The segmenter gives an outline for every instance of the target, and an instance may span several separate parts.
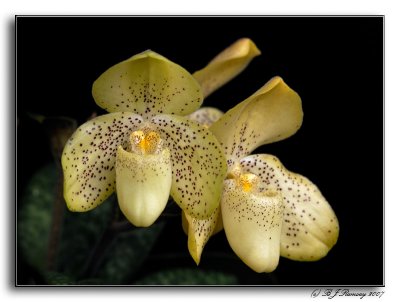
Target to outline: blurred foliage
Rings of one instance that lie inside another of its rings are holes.
[[[17,227],[18,246],[25,261],[36,270],[48,284],[113,284],[130,283],[129,278],[134,277],[134,273],[140,268],[147,255],[150,251],[163,227],[164,223],[158,223],[149,228],[136,229],[132,226],[131,230],[116,234],[110,241],[110,245],[106,251],[102,251],[105,256],[100,259],[90,259],[95,256],[94,252],[111,221],[115,217],[114,208],[116,204],[115,195],[111,196],[106,202],[94,210],[83,213],[76,213],[65,211],[62,223],[62,231],[57,260],[57,271],[47,272],[46,265],[50,229],[52,225],[53,204],[55,199],[58,177],[57,170],[55,164],[49,164],[38,171],[29,182],[22,197],[19,209]],[[88,264],[97,262],[98,267],[94,272],[94,276],[88,274]]]
[[[58,269],[63,272],[72,276],[77,277],[83,274],[83,270],[86,269],[88,260],[94,248],[97,244],[112,218],[113,212],[113,207],[115,200],[115,196],[113,195],[102,204],[102,205],[91,211],[81,213],[66,211],[64,216],[64,220],[59,252],[58,257]]]
[[[140,269],[141,265],[146,259],[157,238],[164,226],[164,222],[159,222],[148,228],[142,228],[119,234],[106,256],[105,263],[99,271],[98,275],[101,279],[105,280],[107,284],[129,284],[129,282],[134,276],[134,272]]]
[[[32,179],[28,184],[26,189],[22,197],[18,215],[17,232],[18,245],[26,261],[34,268],[40,272],[45,269],[48,243],[49,236],[52,219],[52,204],[54,199],[57,181],[57,172],[54,165],[47,165],[34,175]]]
[[[60,273],[56,272],[45,272],[44,274],[44,278],[46,282],[50,285],[72,285],[76,284],[75,280],[70,277]]]
[[[206,271],[199,268],[197,269],[192,269],[179,268],[175,269],[167,270],[157,272],[146,276],[142,279],[134,283],[137,285],[235,285],[240,284],[236,276],[232,274],[229,274],[216,271]]]
[[[203,270],[199,268],[195,269],[181,268],[173,268],[175,269],[164,270],[149,274],[142,278],[132,284],[133,286],[150,285],[237,285],[240,283],[238,279],[235,275],[213,270]],[[103,278],[92,278],[76,281],[70,277],[60,273],[54,272],[47,272],[45,275],[45,280],[51,285],[102,285],[125,284],[127,283],[121,283],[107,282],[107,280]],[[112,261],[108,266],[114,271],[106,275],[109,277],[115,273],[115,277],[121,268],[117,265],[113,268]],[[128,270],[123,268],[122,274]],[[123,264],[123,261],[118,262]]]

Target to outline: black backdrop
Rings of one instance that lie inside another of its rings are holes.
[[[252,38],[262,52],[242,74],[205,100],[205,105],[212,105],[227,110],[250,95],[273,76],[278,75],[302,97],[304,116],[303,126],[297,134],[284,141],[261,147],[255,153],[270,153],[278,156],[287,168],[304,175],[316,183],[337,214],[340,225],[339,241],[326,258],[314,263],[303,263],[282,259],[273,276],[274,283],[286,285],[380,285],[384,283],[383,184],[383,34],[384,21],[383,17],[18,17],[16,22],[17,94],[17,116],[18,120],[17,143],[17,191],[19,196],[31,175],[41,166],[50,160],[50,154],[39,126],[29,119],[27,112],[53,116],[70,116],[82,123],[94,112],[102,113],[91,98],[91,86],[94,80],[110,66],[146,49],[152,49],[192,72],[203,67],[214,55],[240,37]],[[169,223],[154,249],[156,253],[186,252],[186,237],[180,229],[180,219]],[[219,266],[208,254],[217,251],[231,252],[223,232],[209,240],[200,265],[205,268]],[[239,273],[243,284],[260,284],[271,283],[271,276],[254,273],[236,258],[231,269]],[[195,267],[188,253],[186,257],[171,261],[150,262],[145,264],[147,271],[173,266]],[[23,259],[19,259],[19,275],[22,281],[31,273],[23,265]]]

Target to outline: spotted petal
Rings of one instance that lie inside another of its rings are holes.
[[[93,119],[80,126],[68,141],[63,151],[62,160],[62,164],[64,175],[64,196],[68,208],[72,211],[87,211],[93,209],[104,201],[108,196],[114,192],[115,186],[115,172],[114,167],[117,148],[120,145],[126,147],[130,133],[134,130],[139,127],[142,121],[141,117],[132,113],[122,112],[100,116]]]
[[[213,231],[212,235],[214,235],[218,233],[223,230],[223,225],[221,211],[219,206],[219,213],[216,224]],[[183,210],[181,213],[182,227],[185,234],[188,235],[189,231],[188,232],[189,226],[188,217],[186,217],[190,215],[185,214]],[[214,212],[210,217],[211,219],[211,217],[216,214]],[[195,221],[195,219],[191,217],[192,221]]]
[[[230,110],[215,123],[210,128],[220,142],[225,152],[228,161],[235,161],[249,154],[259,146],[277,141],[282,140],[294,134],[300,127],[302,123],[303,112],[302,111],[301,100],[297,93],[288,87],[280,77],[274,77],[253,95]]]
[[[280,162],[277,158],[271,155],[262,154],[248,156],[241,161],[243,170],[258,175],[262,180],[262,184],[267,188],[279,191],[283,197],[283,202],[285,207],[284,212],[281,242],[281,256],[294,260],[313,261],[324,257],[335,244],[338,238],[339,227],[337,219],[334,212],[326,200],[315,185],[306,178],[298,174],[288,171]]]
[[[223,183],[226,173],[226,161],[220,146],[218,142],[211,132],[200,125],[181,116],[165,115],[159,115],[152,118],[152,123],[156,125],[162,139],[171,152],[171,157],[173,178],[171,191],[171,195],[177,203],[183,210],[194,218],[203,219],[208,218],[219,204]]]
[[[232,79],[244,70],[253,58],[261,54],[261,53],[252,40],[245,38],[240,39],[220,53],[204,68],[192,74],[199,82],[202,88],[205,97],[209,95],[216,90]]]
[[[111,67],[106,71],[94,82],[92,92],[94,99],[99,106],[110,112],[128,111],[144,115],[152,116],[160,113],[186,115],[194,111],[201,105],[203,98],[200,86],[194,78],[186,70],[162,56],[152,51],[145,51]]]
[[[220,110],[216,108],[212,107],[202,107],[194,112],[187,116],[189,119],[197,122],[203,126],[208,128],[221,117],[222,117],[224,113]]]
[[[153,224],[163,211],[168,201],[171,185],[172,175],[171,171],[170,152],[166,148],[157,154],[138,154],[125,151],[120,145],[117,152],[116,169],[116,183],[118,200],[121,211],[132,224],[139,227],[147,227]]]
[[[182,211],[182,222],[183,228],[185,232],[188,236],[188,248],[191,255],[197,265],[199,265],[202,252],[206,244],[211,236],[222,230],[223,227],[221,214],[220,207],[217,207],[212,214],[208,219],[196,219],[187,214]]]
[[[231,247],[236,254],[244,263],[257,272],[272,272],[277,266],[279,261],[280,251],[280,241],[282,222],[283,208],[281,195],[273,191],[255,192],[246,192],[234,179],[229,179],[225,181],[224,193],[222,194],[221,206],[224,229],[229,243]]]

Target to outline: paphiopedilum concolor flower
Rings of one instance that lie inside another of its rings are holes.
[[[211,235],[224,228],[230,246],[242,261],[256,272],[271,272],[277,267],[280,256],[299,261],[313,261],[324,257],[337,241],[339,229],[338,222],[333,210],[315,185],[305,177],[287,170],[275,156],[267,154],[250,155],[257,147],[282,140],[294,134],[302,125],[303,113],[300,97],[279,77],[274,77],[254,94],[223,115],[212,108],[203,108],[191,114],[191,118],[200,122],[210,129],[218,139],[224,151],[227,160],[228,170],[224,185],[220,208],[216,208],[211,217],[207,219],[198,219],[185,212],[183,216],[183,224],[188,236],[188,245],[190,253],[195,261],[199,263],[202,251]]]
[[[203,100],[201,88],[196,80],[183,68],[152,51],[145,51],[108,69],[94,82],[92,93],[97,105],[111,113],[97,117],[80,126],[68,141],[63,152],[62,163],[64,174],[64,195],[68,208],[73,211],[88,211],[98,206],[116,189],[120,208],[129,221],[136,226],[150,226],[164,210],[170,194],[185,213],[199,219],[207,218],[218,207],[226,171],[226,161],[218,142],[210,131],[185,117],[199,107]]]

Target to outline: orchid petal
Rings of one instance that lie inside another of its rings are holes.
[[[214,228],[212,235],[214,235],[218,233],[223,230],[223,224],[221,211],[219,206],[219,216],[218,214],[217,222]],[[189,226],[188,219],[186,216],[191,216],[186,214],[182,210],[181,212],[182,228],[185,234],[188,235],[188,230]],[[194,220],[194,218],[191,219]]]
[[[300,127],[302,123],[303,112],[302,111],[301,100],[297,93],[288,87],[280,77],[274,77],[253,95],[230,110],[215,123],[210,128],[221,144],[224,149],[228,162],[234,162],[249,154],[259,146],[277,141],[282,140],[294,134]]]
[[[260,50],[256,46],[253,41],[247,38],[241,38],[216,56],[207,66],[200,70],[192,74],[197,79],[201,86],[205,97],[206,97],[232,79],[243,71],[251,61],[255,57],[261,54]]]
[[[171,191],[171,196],[183,210],[194,218],[203,219],[208,218],[218,205],[223,186],[223,180],[226,174],[226,161],[221,148],[217,140],[210,131],[200,125],[181,116],[165,115],[159,115],[154,117],[151,121],[156,127],[166,146],[171,152],[171,156],[173,179]]]
[[[217,222],[212,233],[213,236],[223,230],[223,224],[221,211],[219,206],[219,214],[217,220]],[[189,215],[184,213],[184,211],[181,211],[182,228],[185,234],[188,235],[189,224],[187,216],[191,216]],[[191,217],[192,221],[195,221],[195,219]],[[210,217],[212,217],[213,213]]]
[[[222,117],[224,113],[220,110],[216,108],[210,107],[202,107],[194,112],[187,116],[190,120],[195,121],[202,125],[204,127],[208,128],[221,117]]]
[[[146,227],[153,224],[163,211],[168,201],[171,186],[172,176],[170,157],[170,153],[167,148],[163,149],[159,154],[138,154],[125,151],[120,145],[118,148],[116,163],[116,187],[119,205],[122,212],[131,223],[139,227]]]
[[[138,115],[127,112],[120,112],[108,114],[94,118],[79,127],[68,141],[63,151],[62,160],[62,164],[64,175],[64,196],[68,208],[72,211],[77,211],[81,212],[90,210],[98,206],[110,195],[114,192],[115,186],[115,172],[114,167],[116,154],[118,145],[127,146],[130,132],[139,127],[142,122],[142,118]]]
[[[270,191],[266,191],[262,193],[256,192],[247,192],[233,179],[229,179],[225,181],[224,193],[222,194],[221,206],[224,228],[228,241],[231,247],[236,254],[244,263],[257,272],[272,272],[277,266],[279,261],[280,251],[280,242],[283,208],[281,196],[275,192]]]
[[[200,86],[194,78],[186,70],[162,56],[152,51],[145,51],[111,67],[106,71],[94,82],[92,92],[94,99],[99,106],[110,112],[128,111],[143,115],[153,116],[160,113],[186,115],[194,111],[201,105],[203,98]]]
[[[188,235],[188,248],[191,255],[198,266],[200,262],[201,255],[206,243],[212,235],[216,233],[222,229],[222,221],[220,207],[217,207],[208,219],[196,219],[187,214],[182,211],[182,224],[186,234]]]
[[[275,156],[264,154],[248,156],[241,161],[242,170],[255,174],[262,179],[262,183],[266,188],[279,191],[283,197],[283,202],[285,207],[284,212],[281,242],[281,256],[294,260],[310,261],[317,260],[325,256],[328,252],[335,244],[338,238],[339,228],[338,221],[334,212],[326,200],[315,185],[305,177],[287,170]]]

